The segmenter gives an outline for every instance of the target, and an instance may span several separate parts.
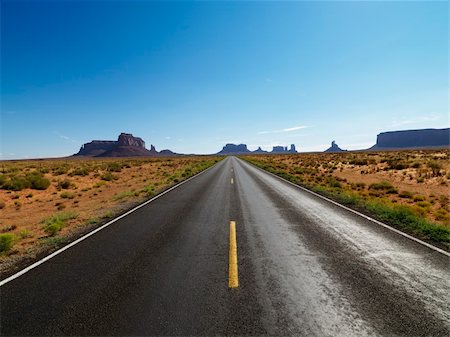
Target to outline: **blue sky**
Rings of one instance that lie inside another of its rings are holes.
[[[373,145],[379,132],[394,130],[449,127],[448,106],[448,2],[359,1],[353,2],[328,1],[288,2],[135,2],[103,1],[17,2],[1,1],[1,159],[14,158],[65,156],[77,152],[82,143],[95,139],[116,139],[120,132],[128,132],[145,139],[148,148],[153,143],[159,150],[168,148],[181,153],[215,153],[227,142],[246,143],[251,148],[295,144],[300,151],[323,151],[333,139],[344,149],[362,149]]]

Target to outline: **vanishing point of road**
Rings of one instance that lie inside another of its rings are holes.
[[[1,286],[0,336],[91,335],[99,336],[128,335],[163,336],[262,335],[285,336],[450,336],[450,260],[448,255],[428,247],[315,195],[290,184],[235,157],[229,157],[208,170],[125,216],[33,269]]]

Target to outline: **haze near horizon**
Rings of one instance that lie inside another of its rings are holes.
[[[251,151],[260,146],[267,151],[273,146],[295,144],[299,151],[324,151],[334,139],[343,148],[351,150],[368,148],[375,143],[377,134],[384,131],[448,127],[448,1],[416,2],[339,2],[70,2],[27,2],[1,1],[1,70],[0,159],[67,156],[77,152],[82,144],[95,139],[115,140],[120,132],[129,132],[161,150],[168,148],[178,153],[216,153],[227,143],[246,143]]]

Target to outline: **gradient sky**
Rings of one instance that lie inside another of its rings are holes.
[[[245,143],[253,150],[260,144],[264,149],[294,143],[300,151],[323,151],[333,139],[344,149],[363,149],[375,144],[377,133],[393,130],[448,127],[449,74],[448,69],[449,11],[448,2],[359,1],[351,2],[330,1],[288,2],[204,2],[96,1],[22,2],[1,0],[1,159],[63,156],[75,153],[83,143],[96,139],[114,140],[120,132],[132,133],[160,149],[168,148],[181,153],[217,153],[226,142]]]

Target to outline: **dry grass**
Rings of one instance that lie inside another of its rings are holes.
[[[212,165],[220,159],[216,157],[192,156],[190,157],[123,159],[75,159],[8,161],[0,162],[0,237],[0,241],[6,243],[0,246],[4,247],[0,253],[0,271],[23,257],[32,257],[46,249],[57,247],[71,237],[103,222],[126,209],[191,176]],[[34,185],[25,180],[31,179]],[[11,237],[14,242],[10,245]]]

